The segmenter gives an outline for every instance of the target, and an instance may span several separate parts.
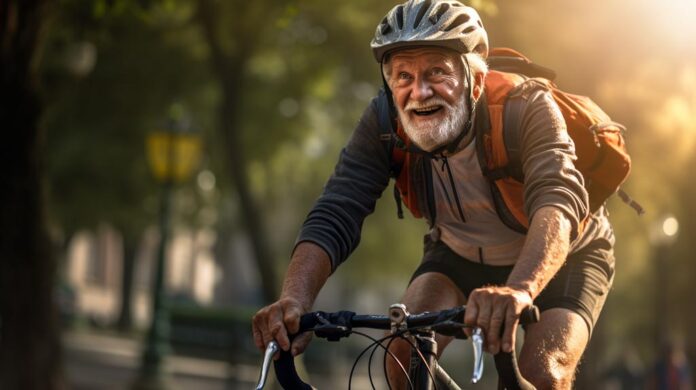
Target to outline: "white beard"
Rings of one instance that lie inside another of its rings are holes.
[[[419,148],[425,151],[430,152],[453,141],[463,131],[463,127],[468,118],[468,111],[465,97],[463,94],[454,105],[451,105],[443,99],[439,97],[433,97],[421,103],[411,102],[407,104],[404,110],[397,108],[398,113],[405,132],[411,141],[415,143]],[[425,121],[419,121],[415,124],[405,112],[426,107],[440,104],[445,111],[445,118],[441,120],[435,118]]]

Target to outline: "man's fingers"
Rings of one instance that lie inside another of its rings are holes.
[[[296,356],[302,353],[305,349],[311,340],[312,336],[312,332],[305,332],[300,335],[293,340],[291,350],[292,356]]]
[[[486,351],[496,355],[501,349],[506,352],[514,351],[515,341],[515,334],[519,320],[521,308],[532,304],[532,297],[528,292],[502,286],[498,287],[490,286],[474,290],[469,296],[464,321],[468,327],[478,326],[483,330],[486,340]],[[465,328],[466,335],[471,336],[471,329]]]
[[[268,320],[269,326],[269,333],[268,338],[264,340],[266,344],[275,339],[282,350],[288,351],[290,347],[290,343],[285,326],[281,310],[279,307],[275,307],[270,311]]]
[[[299,330],[300,322],[300,318],[303,312],[300,303],[293,299],[288,298],[280,300],[259,310],[252,318],[252,334],[255,345],[263,352],[270,342],[275,340],[280,348],[285,351],[291,351],[292,346],[290,339],[290,335],[296,334]],[[306,346],[308,340],[306,339],[298,343],[294,353],[300,353]],[[280,357],[277,353],[274,359]]]
[[[273,336],[269,328],[269,311],[267,307],[254,316],[253,321],[253,327],[254,340],[258,348],[263,351],[271,340],[273,340]]]
[[[500,349],[500,337],[503,330],[502,328],[505,320],[506,305],[502,304],[495,304],[490,320],[489,328],[486,334],[489,352],[493,354],[497,354]]]
[[[293,306],[288,307],[284,307],[283,320],[288,332],[291,334],[295,334],[299,331],[300,323],[300,318],[302,313],[299,307]]]
[[[478,315],[476,319],[476,325],[483,329],[484,333],[487,339],[489,336],[490,324],[492,312],[492,306],[490,301],[487,299],[478,305]]]
[[[257,348],[263,351],[265,349],[265,345],[264,345],[262,332],[260,329],[260,315],[256,314],[252,319],[252,331],[254,342]]]
[[[464,329],[465,334],[470,338],[472,334],[472,327],[476,326],[476,322],[478,315],[478,307],[472,295],[467,303],[465,312],[464,323],[466,326]]]
[[[505,329],[503,333],[502,340],[502,350],[508,353],[513,351],[515,346],[515,339],[517,326],[519,323],[519,316],[514,312],[513,308],[509,308],[506,314],[505,325]]]

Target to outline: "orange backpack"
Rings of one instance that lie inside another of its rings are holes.
[[[630,172],[631,160],[626,148],[624,137],[625,127],[615,122],[596,104],[588,97],[571,94],[561,90],[552,82],[556,75],[553,71],[535,64],[518,52],[508,48],[493,48],[490,53],[488,60],[490,70],[485,85],[489,126],[477,128],[477,147],[483,173],[490,181],[494,202],[503,222],[515,230],[526,231],[528,221],[523,209],[523,179],[520,151],[520,116],[525,106],[524,95],[538,88],[549,90],[560,109],[565,120],[569,136],[574,140],[577,158],[575,165],[584,177],[592,213],[600,208],[609,196],[616,193],[640,214],[644,212],[641,206],[619,188]],[[401,217],[400,204],[402,200],[416,217],[421,217],[424,212],[433,207],[423,203],[415,193],[429,188],[422,186],[424,179],[414,179],[411,169],[418,156],[404,151],[409,142],[399,124],[393,132],[394,120],[385,125],[386,116],[380,107],[381,140],[389,141],[388,150],[391,156],[393,174],[396,179],[395,196]]]

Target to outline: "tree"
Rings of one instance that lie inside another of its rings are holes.
[[[0,193],[0,314],[0,387],[10,389],[56,389],[62,386],[56,312],[53,299],[53,290],[56,266],[47,229],[44,197],[45,189],[43,179],[43,129],[38,125],[42,109],[38,93],[36,63],[41,45],[41,33],[44,26],[47,0],[8,0],[0,5],[0,122],[5,131],[0,153],[0,159],[4,170],[3,189]]]

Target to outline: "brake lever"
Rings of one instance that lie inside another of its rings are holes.
[[[481,328],[475,327],[473,330],[471,338],[474,356],[474,365],[472,377],[471,382],[475,384],[480,380],[483,374],[484,369],[483,348],[484,337]]]
[[[267,378],[270,366],[272,359],[275,354],[279,349],[279,347],[276,341],[271,341],[267,346],[264,354],[264,358],[256,390],[262,390],[265,385]]]

